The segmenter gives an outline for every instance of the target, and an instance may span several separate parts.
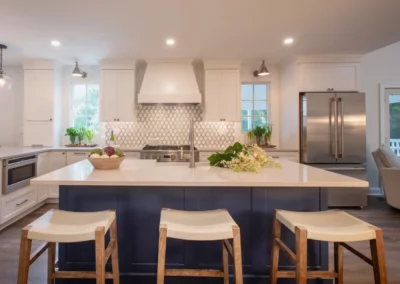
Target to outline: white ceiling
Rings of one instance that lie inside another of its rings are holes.
[[[96,64],[100,59],[107,58],[158,59],[177,58],[239,59],[245,60],[265,58],[269,61],[278,61],[296,54],[360,54],[369,52],[400,40],[400,0],[187,0],[19,0],[0,0],[0,41],[10,47],[4,53],[5,64],[18,64],[25,58],[43,58],[56,59],[69,65],[77,58],[81,64]],[[287,36],[294,36],[295,42],[292,47],[283,46],[282,41]],[[168,36],[176,39],[176,44],[173,48],[165,46],[165,40]],[[58,48],[51,47],[50,41],[54,39],[59,39],[63,45]]]

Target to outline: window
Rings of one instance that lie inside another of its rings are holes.
[[[99,130],[99,84],[74,84],[72,87],[71,101],[70,106],[70,125],[77,127],[87,127],[97,131]]]
[[[246,132],[253,129],[258,126],[267,126],[268,120],[268,96],[269,84],[242,84],[241,99],[241,112],[242,132]]]

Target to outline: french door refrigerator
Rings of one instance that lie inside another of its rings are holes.
[[[300,93],[300,161],[306,164],[341,174],[357,178],[366,180],[366,128],[365,97],[364,93],[351,92],[347,93],[331,92],[311,93]],[[367,205],[367,199],[368,189],[364,188],[346,188],[334,189],[328,189],[328,205],[332,207],[344,207],[353,206],[362,207]]]

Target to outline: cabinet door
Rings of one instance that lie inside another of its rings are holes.
[[[50,167],[50,171],[54,171],[63,167],[67,166],[67,163],[66,152],[51,152]],[[56,185],[51,185],[49,189],[49,197],[54,198],[58,198],[59,194],[59,187]]]
[[[219,108],[220,99],[219,99],[221,91],[221,84],[222,74],[221,70],[206,70],[205,75],[205,108],[204,121],[220,121],[221,118],[219,112],[220,106]]]
[[[302,64],[300,67],[300,91],[326,91],[331,88],[335,91],[358,91],[358,64],[315,64]]]
[[[25,121],[24,125],[23,142],[23,146],[41,145],[46,146],[54,146],[53,139],[53,122],[47,121]]]
[[[54,70],[24,70],[24,119],[28,121],[52,121],[53,117],[54,87]]]
[[[221,90],[219,98],[219,111],[221,118],[227,121],[240,121],[240,112],[239,108],[240,100],[239,93],[240,95],[239,88],[240,81],[239,76],[239,70],[222,70],[222,77],[220,82],[221,84]]]
[[[41,153],[38,155],[37,166],[37,176],[40,176],[45,174],[49,172],[50,162],[50,157],[48,152],[46,153]],[[37,192],[38,203],[48,198],[49,192],[49,186],[47,185],[35,185]]]
[[[114,121],[118,118],[118,109],[117,111],[118,105],[118,71],[114,70],[103,70],[101,73],[101,84],[100,88],[101,106],[101,121],[105,122]]]
[[[70,165],[77,162],[84,160],[85,160],[90,153],[91,152],[68,152],[67,155],[67,164]]]
[[[117,97],[118,95],[117,104],[117,109],[116,118],[120,121],[134,121],[134,116],[135,110],[134,106],[135,84],[134,70],[118,70],[118,76]]]

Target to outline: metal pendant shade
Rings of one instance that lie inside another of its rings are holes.
[[[2,44],[0,44],[0,89],[5,90],[10,90],[12,86],[12,82],[10,77],[6,75],[6,74],[3,70],[2,62],[3,50],[3,49],[7,49],[7,46]]]
[[[265,60],[263,60],[261,65],[259,69],[260,70],[255,70],[253,73],[253,74],[255,77],[269,75],[269,72],[265,64]]]
[[[79,67],[78,62],[76,62],[75,69],[74,67],[72,74],[70,75],[78,77],[83,77],[84,73],[84,72],[81,71]]]

